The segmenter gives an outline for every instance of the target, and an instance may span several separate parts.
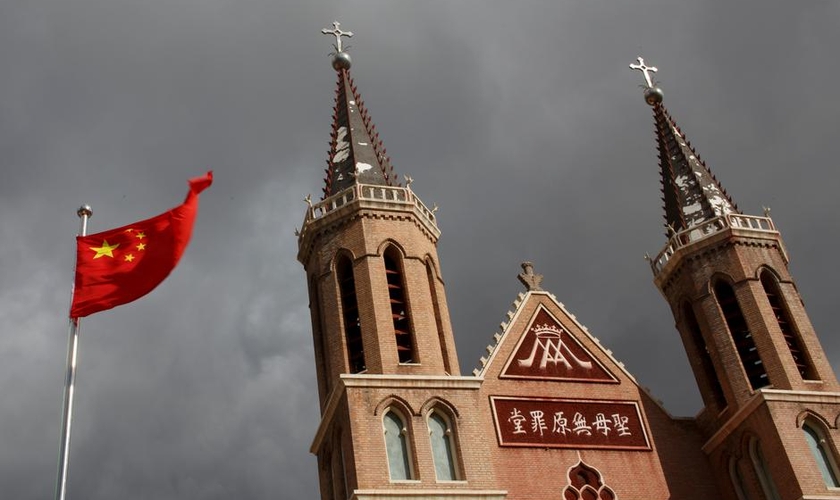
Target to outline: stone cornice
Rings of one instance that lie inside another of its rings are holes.
[[[782,402],[805,403],[832,404],[840,405],[840,393],[836,392],[797,391],[773,389],[759,389],[749,402],[727,420],[707,441],[701,449],[708,455],[715,449],[751,415],[759,407],[766,402]]]
[[[371,388],[412,388],[435,389],[452,389],[479,390],[483,382],[482,378],[467,376],[450,376],[440,375],[436,376],[418,375],[379,375],[357,374],[342,374],[340,377],[343,385],[348,388],[364,387]]]
[[[435,376],[413,375],[393,375],[341,374],[339,381],[329,395],[323,411],[320,423],[310,448],[310,453],[317,454],[330,427],[340,402],[348,388],[406,388],[479,390],[483,382],[483,378],[464,376]]]
[[[316,204],[308,206],[303,225],[298,234],[298,260],[305,264],[315,240],[324,232],[330,230],[358,217],[412,220],[423,233],[435,244],[440,235],[436,221],[435,210],[430,210],[410,188],[356,184]]]

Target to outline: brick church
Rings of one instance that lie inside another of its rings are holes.
[[[524,286],[478,370],[465,377],[460,371],[436,245],[440,234],[435,215],[412,190],[410,177],[399,183],[350,74],[351,58],[342,48],[342,32],[337,22],[327,33],[336,37],[333,61],[337,82],[329,158],[322,200],[310,201],[299,237],[298,259],[304,266],[308,285],[321,416],[311,449],[318,459],[322,500],[472,499],[645,500],[655,499],[796,500],[840,499],[840,471],[837,444],[840,419],[840,388],[788,270],[785,246],[769,215],[744,215],[688,143],[663,104],[663,96],[642,59],[630,66],[646,77],[645,99],[653,111],[667,231],[664,249],[650,261],[656,285],[670,306],[703,399],[703,408],[695,418],[673,418],[549,291],[541,289],[541,276],[526,262],[519,277]]]

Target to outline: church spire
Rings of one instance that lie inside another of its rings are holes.
[[[323,192],[323,199],[328,197],[356,184],[398,186],[392,166],[384,148],[350,74],[351,58],[344,49],[341,37],[353,37],[352,32],[345,32],[340,29],[340,23],[334,21],[332,29],[323,29],[321,33],[336,36],[332,64],[338,76],[329,154]]]
[[[645,100],[653,109],[655,129],[659,152],[659,158],[666,225],[669,229],[669,236],[720,216],[731,213],[739,213],[736,205],[691,146],[662,103],[664,93],[651,78],[651,73],[656,73],[658,68],[647,66],[642,58],[638,57],[638,64],[630,64],[630,68],[641,71],[645,79]]]

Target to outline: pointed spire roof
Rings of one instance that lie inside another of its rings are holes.
[[[739,213],[737,206],[695,151],[685,137],[662,103],[663,93],[650,78],[650,73],[656,72],[658,68],[646,66],[643,59],[638,57],[639,64],[631,64],[630,68],[642,71],[646,80],[645,97],[653,112],[658,149],[666,226],[675,233],[729,213]]]
[[[326,198],[356,184],[383,185],[398,185],[390,160],[360,96],[350,73],[351,58],[341,47],[341,36],[353,36],[348,32],[342,32],[339,27],[339,23],[335,22],[333,30],[323,29],[323,33],[336,36],[335,52],[332,63],[338,77],[331,135],[330,148],[322,198]]]

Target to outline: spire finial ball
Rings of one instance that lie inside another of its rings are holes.
[[[349,54],[345,52],[337,52],[333,57],[332,62],[332,67],[337,71],[350,69],[352,62],[351,58]]]
[[[655,106],[656,104],[660,104],[663,100],[664,94],[662,90],[658,87],[650,87],[645,89],[644,93],[645,101],[651,106]]]

